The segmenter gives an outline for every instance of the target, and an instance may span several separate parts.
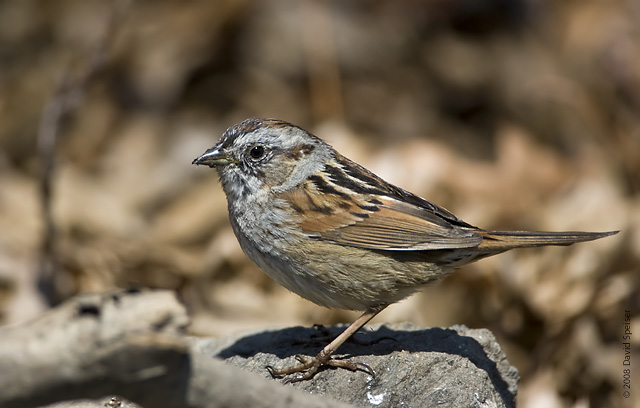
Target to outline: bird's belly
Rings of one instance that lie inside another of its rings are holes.
[[[255,243],[248,239],[238,236],[240,244],[246,254],[266,273],[284,287],[300,296],[321,306],[351,310],[365,310],[372,307],[397,302],[415,292],[423,285],[447,273],[434,264],[420,261],[407,261],[396,256],[387,256],[383,253],[357,248],[349,247],[325,241],[308,240],[296,245],[271,240],[269,245]]]

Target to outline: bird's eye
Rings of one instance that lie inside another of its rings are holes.
[[[249,152],[250,156],[254,159],[258,159],[262,157],[264,155],[265,151],[264,147],[260,145],[258,145],[253,147],[252,147]]]

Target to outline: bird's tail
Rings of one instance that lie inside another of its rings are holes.
[[[570,245],[574,243],[594,240],[613,235],[620,231],[598,232],[549,232],[527,231],[487,231],[482,233],[484,238],[477,248],[480,250],[484,250],[500,252],[515,248],[534,247],[552,245]]]

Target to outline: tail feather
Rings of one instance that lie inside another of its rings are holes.
[[[598,232],[550,232],[528,231],[487,231],[483,233],[483,241],[479,244],[478,249],[494,250],[500,251],[517,248],[543,246],[550,245],[570,245],[574,243],[594,240],[617,234],[620,231]]]

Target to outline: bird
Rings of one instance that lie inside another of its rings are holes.
[[[571,244],[611,236],[619,231],[594,232],[489,231],[469,224],[445,209],[386,181],[338,152],[326,142],[302,128],[282,120],[250,118],[228,128],[217,143],[191,162],[215,168],[226,196],[231,226],[244,253],[268,275],[290,291],[321,306],[363,312],[358,318],[314,357],[296,356],[299,364],[279,369],[267,367],[272,376],[290,382],[309,380],[324,365],[375,374],[369,365],[332,356],[347,339],[388,306],[409,296],[428,284],[444,277],[462,265],[516,248]]]

